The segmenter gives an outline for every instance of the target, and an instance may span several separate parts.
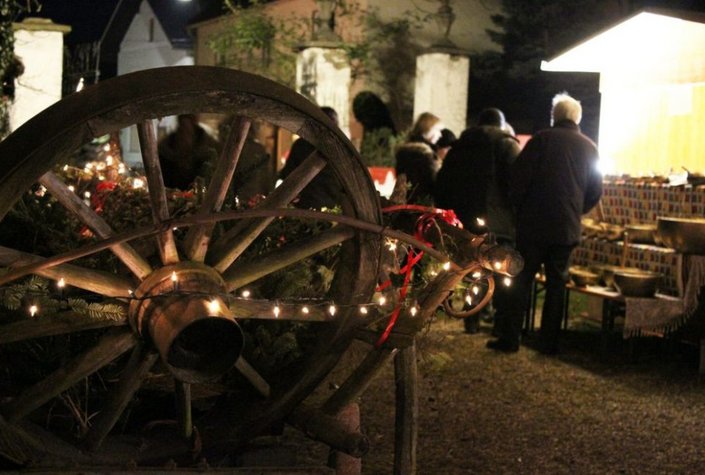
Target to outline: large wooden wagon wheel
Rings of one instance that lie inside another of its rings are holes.
[[[112,467],[132,460],[139,465],[162,464],[168,459],[187,464],[202,456],[218,462],[254,437],[286,420],[335,448],[360,456],[367,442],[363,436],[339,428],[333,416],[363,391],[370,377],[401,347],[412,345],[420,319],[400,319],[399,329],[406,327],[408,338],[391,335],[388,344],[373,350],[320,408],[312,409],[302,403],[333,368],[354,337],[376,341],[379,335],[363,329],[384,314],[372,300],[380,273],[383,234],[412,242],[414,238],[383,227],[377,195],[369,176],[351,143],[318,108],[291,90],[263,78],[228,69],[201,67],[174,67],[138,72],[100,83],[68,97],[41,113],[0,143],[0,217],[5,217],[14,204],[38,183],[95,237],[88,243],[51,256],[41,256],[0,243],[0,265],[10,269],[0,276],[0,286],[12,285],[34,275],[62,282],[96,301],[114,303],[126,315],[116,320],[84,320],[66,311],[63,320],[26,319],[1,324],[0,349],[62,334],[80,349],[68,360],[56,361],[52,370],[0,395],[0,454],[17,462],[56,467],[65,463]],[[149,193],[148,198],[153,224],[119,231],[81,200],[54,171],[75,150],[95,137],[137,124]],[[154,120],[164,116],[203,112],[235,116],[198,207],[190,215],[171,216],[158,156]],[[248,131],[253,119],[261,119],[289,130],[313,143],[317,149],[254,209],[222,210]],[[429,286],[409,314],[431,315],[466,274],[511,268],[511,257],[484,247],[481,239],[462,235],[458,248],[464,262]],[[322,255],[333,272],[318,292],[292,304],[270,292],[266,298],[247,297],[249,286]],[[262,369],[248,350],[256,333],[281,324],[304,327],[303,354],[278,369]],[[51,416],[55,401],[91,378],[99,389],[84,398],[91,404],[78,434],[40,424]],[[322,212],[292,208],[291,202],[324,170],[331,171],[338,184],[338,211]],[[171,381],[169,400],[146,415],[147,427],[130,427],[133,401],[155,375]],[[305,221],[319,224],[306,239],[272,245],[271,229]],[[102,253],[113,254],[118,265],[110,269],[86,266],[84,261]],[[214,403],[195,407],[192,391],[215,393]],[[400,431],[404,447],[411,448],[413,429]],[[413,361],[413,352],[403,351],[398,361]],[[426,246],[426,252],[445,259],[438,251]],[[158,252],[145,256],[149,242]],[[160,424],[164,418],[177,421],[173,425]],[[398,463],[398,472],[411,473]]]
[[[198,440],[204,453],[235,447],[287,416],[329,372],[352,339],[354,329],[365,323],[357,305],[370,303],[376,282],[380,250],[380,236],[337,225],[307,240],[283,246],[248,261],[241,258],[278,216],[285,216],[291,201],[325,168],[332,169],[340,187],[340,214],[288,210],[293,219],[345,220],[379,226],[381,219],[377,196],[367,172],[350,142],[317,107],[289,89],[259,77],[227,69],[200,67],[179,67],[144,71],[109,80],[72,95],[39,114],[1,143],[0,216],[5,216],[14,203],[38,181],[99,238],[84,247],[55,256],[38,256],[1,246],[0,264],[13,269],[0,278],[5,285],[31,273],[64,282],[125,306],[128,318],[106,331],[93,346],[4,402],[1,408],[4,432],[12,425],[37,437],[28,426],[34,412],[64,391],[131,351],[102,406],[76,447],[91,450],[62,452],[66,459],[94,463],[110,459],[105,441],[159,356],[174,377],[183,435],[191,435],[189,385],[218,378],[234,365],[260,394],[261,402],[234,421],[220,413]],[[137,124],[155,226],[117,233],[52,171],[75,149],[92,138]],[[236,115],[201,204],[194,214],[171,221],[157,152],[154,119],[170,115],[205,112]],[[218,217],[252,119],[261,119],[292,131],[315,145],[318,149],[257,207],[247,212]],[[240,356],[242,333],[236,322],[249,318],[318,321],[311,352],[283,384],[265,379]],[[276,301],[229,301],[228,297],[257,279],[331,247],[339,249],[333,279],[320,301],[325,303],[297,313]],[[0,340],[5,343],[102,326],[98,323],[83,325],[34,325],[27,332],[19,328],[33,322],[18,322],[0,329]],[[142,451],[126,455],[137,462],[181,456],[194,449],[187,438],[183,444],[150,442],[155,448],[144,451],[146,436],[142,435]],[[70,261],[108,247],[129,272],[116,274],[80,266]],[[130,240],[146,237],[157,240],[159,261],[149,260],[135,249]],[[243,218],[216,242],[210,242],[216,221]],[[48,453],[63,451],[58,438],[41,439]],[[173,229],[189,227],[181,242]],[[178,276],[178,293],[171,277]]]

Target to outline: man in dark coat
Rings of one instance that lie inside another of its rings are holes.
[[[499,109],[491,108],[482,111],[478,119],[478,125],[465,130],[450,149],[436,178],[435,202],[438,207],[453,209],[463,224],[465,228],[477,233],[483,233],[488,228],[501,239],[513,241],[514,235],[514,226],[511,205],[509,199],[509,166],[516,158],[520,151],[518,140],[504,130],[505,122],[504,115]],[[487,227],[478,225],[478,218],[482,219]]]
[[[437,207],[454,210],[466,229],[477,234],[482,234],[490,230],[496,237],[499,244],[514,246],[514,220],[512,208],[509,198],[509,165],[514,162],[520,151],[518,140],[505,129],[506,125],[504,114],[497,108],[489,108],[482,111],[478,118],[478,125],[465,130],[457,141],[453,143],[437,176],[435,192],[435,203]],[[497,286],[493,300],[495,312],[495,322],[499,321],[507,311],[507,299],[505,286]],[[476,333],[479,329],[480,314],[476,314],[464,320],[466,333]]]
[[[540,350],[548,355],[558,352],[558,341],[564,310],[564,296],[570,254],[581,238],[581,216],[598,204],[602,191],[602,178],[597,168],[598,151],[594,142],[580,132],[579,125],[582,114],[580,103],[566,94],[560,94],[553,98],[552,127],[537,133],[527,144],[511,168],[511,198],[517,212],[517,249],[525,260],[523,271],[514,279],[512,307],[500,331],[499,339],[488,342],[488,348],[512,353],[518,350],[522,321],[529,304],[530,291],[535,276],[543,263],[546,276],[546,292],[541,321]]]
[[[343,192],[342,187],[331,167],[325,167],[302,191],[297,199],[293,203],[296,207],[305,209],[309,208],[320,209],[324,207],[332,208],[341,204],[341,199]],[[302,138],[298,138],[292,145],[285,165],[279,174],[279,178],[284,180],[316,150],[314,145]],[[337,127],[338,123],[338,113],[331,107],[324,106],[320,108],[331,120]]]

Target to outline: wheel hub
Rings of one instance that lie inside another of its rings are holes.
[[[243,347],[244,337],[227,304],[221,296],[227,294],[223,278],[213,269],[197,262],[182,262],[177,264],[166,266],[150,274],[134,292],[134,299],[130,306],[129,319],[133,329],[145,338],[151,340],[157,348],[163,361],[178,380],[190,383],[196,383],[215,380],[229,370],[240,356]]]

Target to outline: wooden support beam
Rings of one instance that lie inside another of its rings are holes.
[[[418,440],[418,400],[416,352],[415,346],[411,346],[400,351],[395,358],[396,401],[395,406],[395,449],[393,474],[398,475],[414,475],[416,471],[416,455]]]
[[[355,457],[361,457],[369,451],[369,439],[357,429],[353,431],[349,430],[339,421],[335,418],[317,409],[301,404],[286,419],[287,423],[298,429],[314,440],[321,441],[336,450]]]

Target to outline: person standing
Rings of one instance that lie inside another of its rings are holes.
[[[435,153],[436,142],[441,138],[441,132],[444,127],[439,117],[429,112],[420,114],[409,133],[406,141],[397,147],[395,154],[395,169],[397,176],[404,174],[409,185],[409,190],[406,202],[415,204],[428,205],[433,204],[433,192],[437,173],[442,163]]]
[[[496,108],[487,108],[480,113],[477,126],[466,129],[452,146],[437,176],[434,198],[436,206],[447,209],[453,209],[465,228],[476,234],[484,234],[487,230],[492,231],[498,243],[514,247],[514,216],[509,197],[509,168],[520,152],[519,142],[514,136],[506,131],[506,122],[503,112]],[[507,308],[506,287],[497,285],[492,303],[495,311],[495,322],[502,318]],[[480,313],[464,319],[466,333],[478,333]]]
[[[293,203],[296,207],[306,209],[310,208],[319,209],[325,207],[332,208],[341,203],[342,187],[331,167],[325,167],[301,192],[297,200]],[[292,145],[285,165],[279,174],[279,179],[284,180],[316,150],[313,144],[302,138],[298,138]],[[338,126],[338,113],[332,108],[324,105],[321,109],[334,125]]]
[[[531,289],[535,275],[543,264],[546,277],[546,291],[542,314],[539,341],[540,351],[546,354],[558,353],[559,335],[564,312],[564,295],[568,274],[569,258],[581,235],[581,215],[591,210],[598,202],[602,193],[602,178],[597,168],[599,156],[596,144],[580,132],[579,124],[582,117],[582,108],[579,102],[566,93],[555,95],[552,104],[552,127],[535,134],[526,145],[510,169],[510,197],[516,209],[516,232],[517,250],[524,259],[524,268],[514,280],[510,310],[499,329],[499,339],[487,342],[490,349],[508,352],[518,352],[522,321],[529,305]]]

